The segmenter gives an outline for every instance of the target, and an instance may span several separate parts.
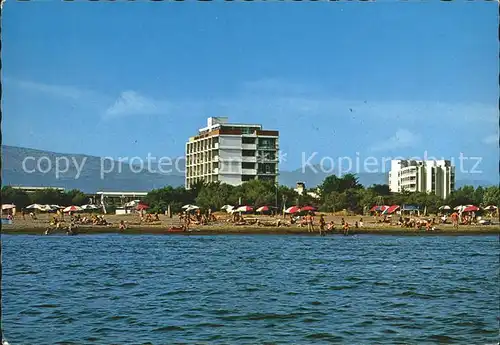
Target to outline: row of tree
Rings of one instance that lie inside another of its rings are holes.
[[[374,205],[397,205],[408,204],[417,205],[431,213],[437,213],[440,206],[445,205],[454,206],[472,204],[480,206],[493,205],[500,206],[500,190],[498,186],[486,187],[479,187],[465,186],[456,190],[445,200],[433,194],[421,193],[391,193],[388,185],[373,185],[367,188],[360,184],[355,175],[347,174],[341,177],[333,175],[328,176],[318,188],[313,190],[319,197],[312,196],[305,192],[301,195],[292,188],[284,186],[279,186],[267,181],[254,180],[246,182],[238,186],[233,186],[222,183],[198,183],[188,190],[183,187],[175,187],[168,186],[150,191],[142,201],[148,204],[152,212],[164,212],[170,206],[173,212],[179,212],[184,204],[195,204],[204,209],[218,210],[224,205],[248,205],[256,207],[264,205],[274,206],[281,210],[285,207],[296,205],[312,205],[325,212],[333,212],[345,210],[355,213],[364,213]],[[88,202],[88,198],[81,191],[73,190],[64,193],[51,189],[42,190],[29,194],[17,189],[9,187],[2,187],[2,203],[13,203],[22,208],[32,203],[67,205],[81,205]]]
[[[16,205],[20,209],[24,208],[29,205],[35,203],[40,204],[59,205],[63,206],[70,205],[83,205],[88,203],[89,197],[81,191],[76,189],[64,192],[56,189],[47,188],[38,190],[32,193],[26,193],[25,191],[7,186],[3,186],[1,190],[1,198],[3,204],[11,203]]]

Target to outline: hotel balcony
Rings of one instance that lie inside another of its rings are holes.
[[[242,169],[242,174],[245,175],[257,175],[257,170],[255,169]]]
[[[254,150],[254,152],[257,148],[257,145],[255,144],[242,144],[241,147],[242,149],[247,150]]]
[[[257,157],[253,156],[242,156],[241,159],[242,162],[246,162],[255,163],[257,162]]]

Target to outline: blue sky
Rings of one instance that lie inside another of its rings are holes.
[[[267,128],[281,130],[280,147],[287,155],[280,168],[291,171],[301,165],[301,153],[333,156],[353,156],[358,152],[361,157],[422,156],[426,150],[430,156],[450,158],[460,155],[483,157],[481,178],[498,181],[498,50],[496,2],[412,3],[237,3],[73,3],[33,2],[6,2],[3,15],[3,143],[54,151],[120,157],[155,155],[176,157],[183,154],[186,139],[204,125],[208,116],[229,116],[232,121],[261,123]]]

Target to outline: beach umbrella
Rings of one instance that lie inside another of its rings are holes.
[[[393,213],[401,207],[398,205],[392,205],[392,206],[385,208],[382,213],[383,215],[387,214],[391,214]]]
[[[497,206],[491,205],[488,206],[483,209],[485,210],[492,211],[497,209]]]
[[[447,205],[443,205],[445,206],[441,206],[437,209],[442,210],[451,210],[451,207]]]
[[[98,206],[90,204],[86,204],[86,205],[81,206],[82,210],[95,210],[99,208]]]
[[[234,211],[234,206],[230,205],[226,205],[222,206],[221,210],[225,210],[228,213],[232,213],[233,209]]]
[[[45,205],[37,204],[32,204],[28,206],[27,205],[26,209],[34,209],[43,210],[45,209]]]
[[[239,207],[235,210],[233,211],[236,212],[250,212],[254,209],[250,206],[248,206],[244,205]]]
[[[285,211],[285,213],[287,213],[291,214],[300,212],[300,208],[297,206],[292,206],[288,208]]]
[[[462,212],[475,212],[480,210],[479,207],[472,205],[465,207]]]
[[[69,206],[63,209],[63,212],[67,213],[68,212],[77,212],[82,211],[82,208],[79,206],[71,205],[73,206]]]
[[[140,200],[135,200],[125,203],[125,205],[123,206],[128,207],[135,207],[139,204]]]
[[[194,207],[192,206],[197,207],[196,205],[187,204],[183,206],[182,205],[182,209],[188,209]]]
[[[270,210],[271,209],[267,206],[261,206],[263,207],[259,207],[256,211],[257,212],[266,212]]]
[[[7,210],[11,209],[16,208],[16,205],[12,204],[3,204],[2,206],[2,210]]]
[[[370,212],[380,211],[384,211],[389,208],[389,206],[383,205],[377,205],[373,206],[370,210]]]
[[[301,212],[306,211],[312,211],[312,212],[316,211],[316,208],[312,206],[303,206],[305,207],[301,207],[300,210]]]
[[[199,207],[195,205],[190,205],[190,207],[186,208],[185,211],[188,212],[192,211],[200,209],[199,208]]]
[[[139,203],[136,208],[138,211],[139,209],[139,211],[148,209],[149,207],[148,205]]]

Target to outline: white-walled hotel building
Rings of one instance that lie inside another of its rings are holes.
[[[198,135],[190,138],[186,145],[186,166],[185,185],[188,190],[195,183],[199,181],[210,182],[218,181],[233,185],[237,185],[253,179],[268,180],[277,183],[278,173],[278,146],[279,132],[274,130],[263,130],[260,124],[243,124],[229,123],[227,117],[209,117],[206,127],[199,129]]]
[[[392,192],[400,192],[404,190],[411,192],[422,192],[433,193],[444,199],[455,189],[455,168],[449,160],[392,160],[389,175],[389,187]]]

